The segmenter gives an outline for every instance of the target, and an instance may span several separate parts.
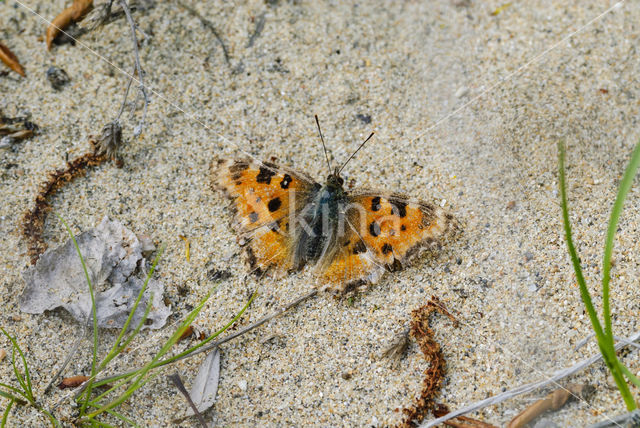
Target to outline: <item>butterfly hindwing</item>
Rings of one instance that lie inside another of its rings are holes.
[[[364,283],[375,283],[386,270],[390,271],[400,269],[422,248],[429,246],[439,247],[443,240],[459,227],[453,216],[437,205],[412,199],[400,194],[385,194],[381,192],[362,191],[348,196],[348,203],[344,213],[345,231],[341,243],[341,250],[336,252],[325,271],[324,278],[328,282],[336,284],[333,288],[342,291],[351,284]]]
[[[239,235],[241,243],[245,243],[251,268],[264,270],[271,266],[282,268],[289,268],[291,264],[291,240],[289,234],[289,221],[307,202],[313,190],[319,187],[313,180],[305,175],[287,168],[280,167],[272,163],[243,160],[218,159],[213,161],[211,165],[213,182],[215,186],[225,191],[231,200],[236,213],[234,227]]]

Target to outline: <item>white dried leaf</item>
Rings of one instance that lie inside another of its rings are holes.
[[[191,387],[190,396],[199,412],[203,413],[207,410],[214,404],[218,387],[220,372],[220,349],[216,347],[206,358],[199,367],[198,373]],[[189,407],[186,412],[186,416],[192,416],[196,413]]]
[[[134,276],[139,261],[145,262],[142,256],[142,247],[137,237],[120,223],[105,217],[97,228],[79,234],[76,238],[95,292],[98,323],[99,327],[112,328],[122,327],[145,280]],[[63,246],[48,250],[40,257],[35,265],[23,272],[26,287],[20,299],[20,309],[25,312],[36,314],[62,307],[71,313],[80,323],[85,321],[91,309],[91,301],[84,271],[72,240],[68,240]],[[134,326],[141,319],[150,296],[153,294],[152,306],[145,327],[157,329],[162,327],[170,313],[170,308],[164,305],[162,298],[164,288],[162,283],[151,279],[132,321]]]

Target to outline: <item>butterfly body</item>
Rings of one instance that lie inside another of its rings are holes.
[[[257,271],[272,269],[282,272],[301,270],[304,266],[315,266],[321,287],[339,291],[358,285],[377,282],[385,272],[400,269],[423,248],[438,248],[445,239],[458,229],[458,224],[450,214],[435,204],[421,201],[399,194],[365,190],[350,192],[345,189],[338,170],[329,175],[323,186],[305,174],[267,162],[219,159],[211,163],[214,187],[224,191],[232,201],[232,207],[236,212],[234,227],[239,236],[240,243],[246,248],[250,267]]]

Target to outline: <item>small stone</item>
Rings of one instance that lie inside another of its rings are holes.
[[[455,95],[456,98],[460,98],[468,94],[469,92],[469,88],[465,86],[461,86],[456,92]]]
[[[247,381],[245,380],[241,380],[238,382],[238,386],[242,392],[246,392],[247,390]]]
[[[506,206],[506,209],[511,210],[515,208],[516,204],[517,203],[513,200],[511,201],[509,201]]]
[[[343,372],[341,375],[342,379],[347,380],[351,379],[352,377],[352,376],[351,372]]]
[[[365,114],[356,114],[356,118],[362,122],[364,124],[369,124],[372,122],[372,118],[371,115]]]
[[[7,353],[5,350],[0,348],[0,361],[1,361],[6,357]]]
[[[527,250],[524,254],[524,258],[526,262],[527,262],[531,261],[534,257],[534,254],[532,252],[528,251]]]
[[[52,87],[56,90],[60,90],[71,81],[65,70],[54,66],[52,66],[47,69],[46,76],[50,83]]]
[[[18,322],[22,320],[22,317],[21,316],[17,314],[13,314],[11,317],[13,321]]]

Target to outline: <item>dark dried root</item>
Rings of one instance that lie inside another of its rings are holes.
[[[455,323],[455,319],[446,309],[437,297],[433,296],[431,300],[425,305],[411,312],[410,334],[415,339],[429,366],[424,372],[425,376],[421,392],[412,405],[402,410],[405,417],[397,427],[407,428],[416,426],[414,421],[421,421],[434,409],[435,400],[441,389],[446,369],[446,363],[440,346],[434,339],[434,333],[429,326],[430,315],[434,312],[438,312],[450,318]]]
[[[35,205],[33,209],[25,213],[22,222],[22,234],[27,242],[27,252],[30,258],[31,264],[35,264],[41,254],[47,249],[47,245],[44,241],[42,236],[46,217],[51,208],[50,201],[57,191],[78,177],[82,176],[87,172],[88,168],[98,166],[108,159],[107,154],[97,154],[94,145],[94,151],[85,154],[67,163],[66,168],[57,170],[49,174],[49,179],[41,185],[40,190],[35,199]]]

